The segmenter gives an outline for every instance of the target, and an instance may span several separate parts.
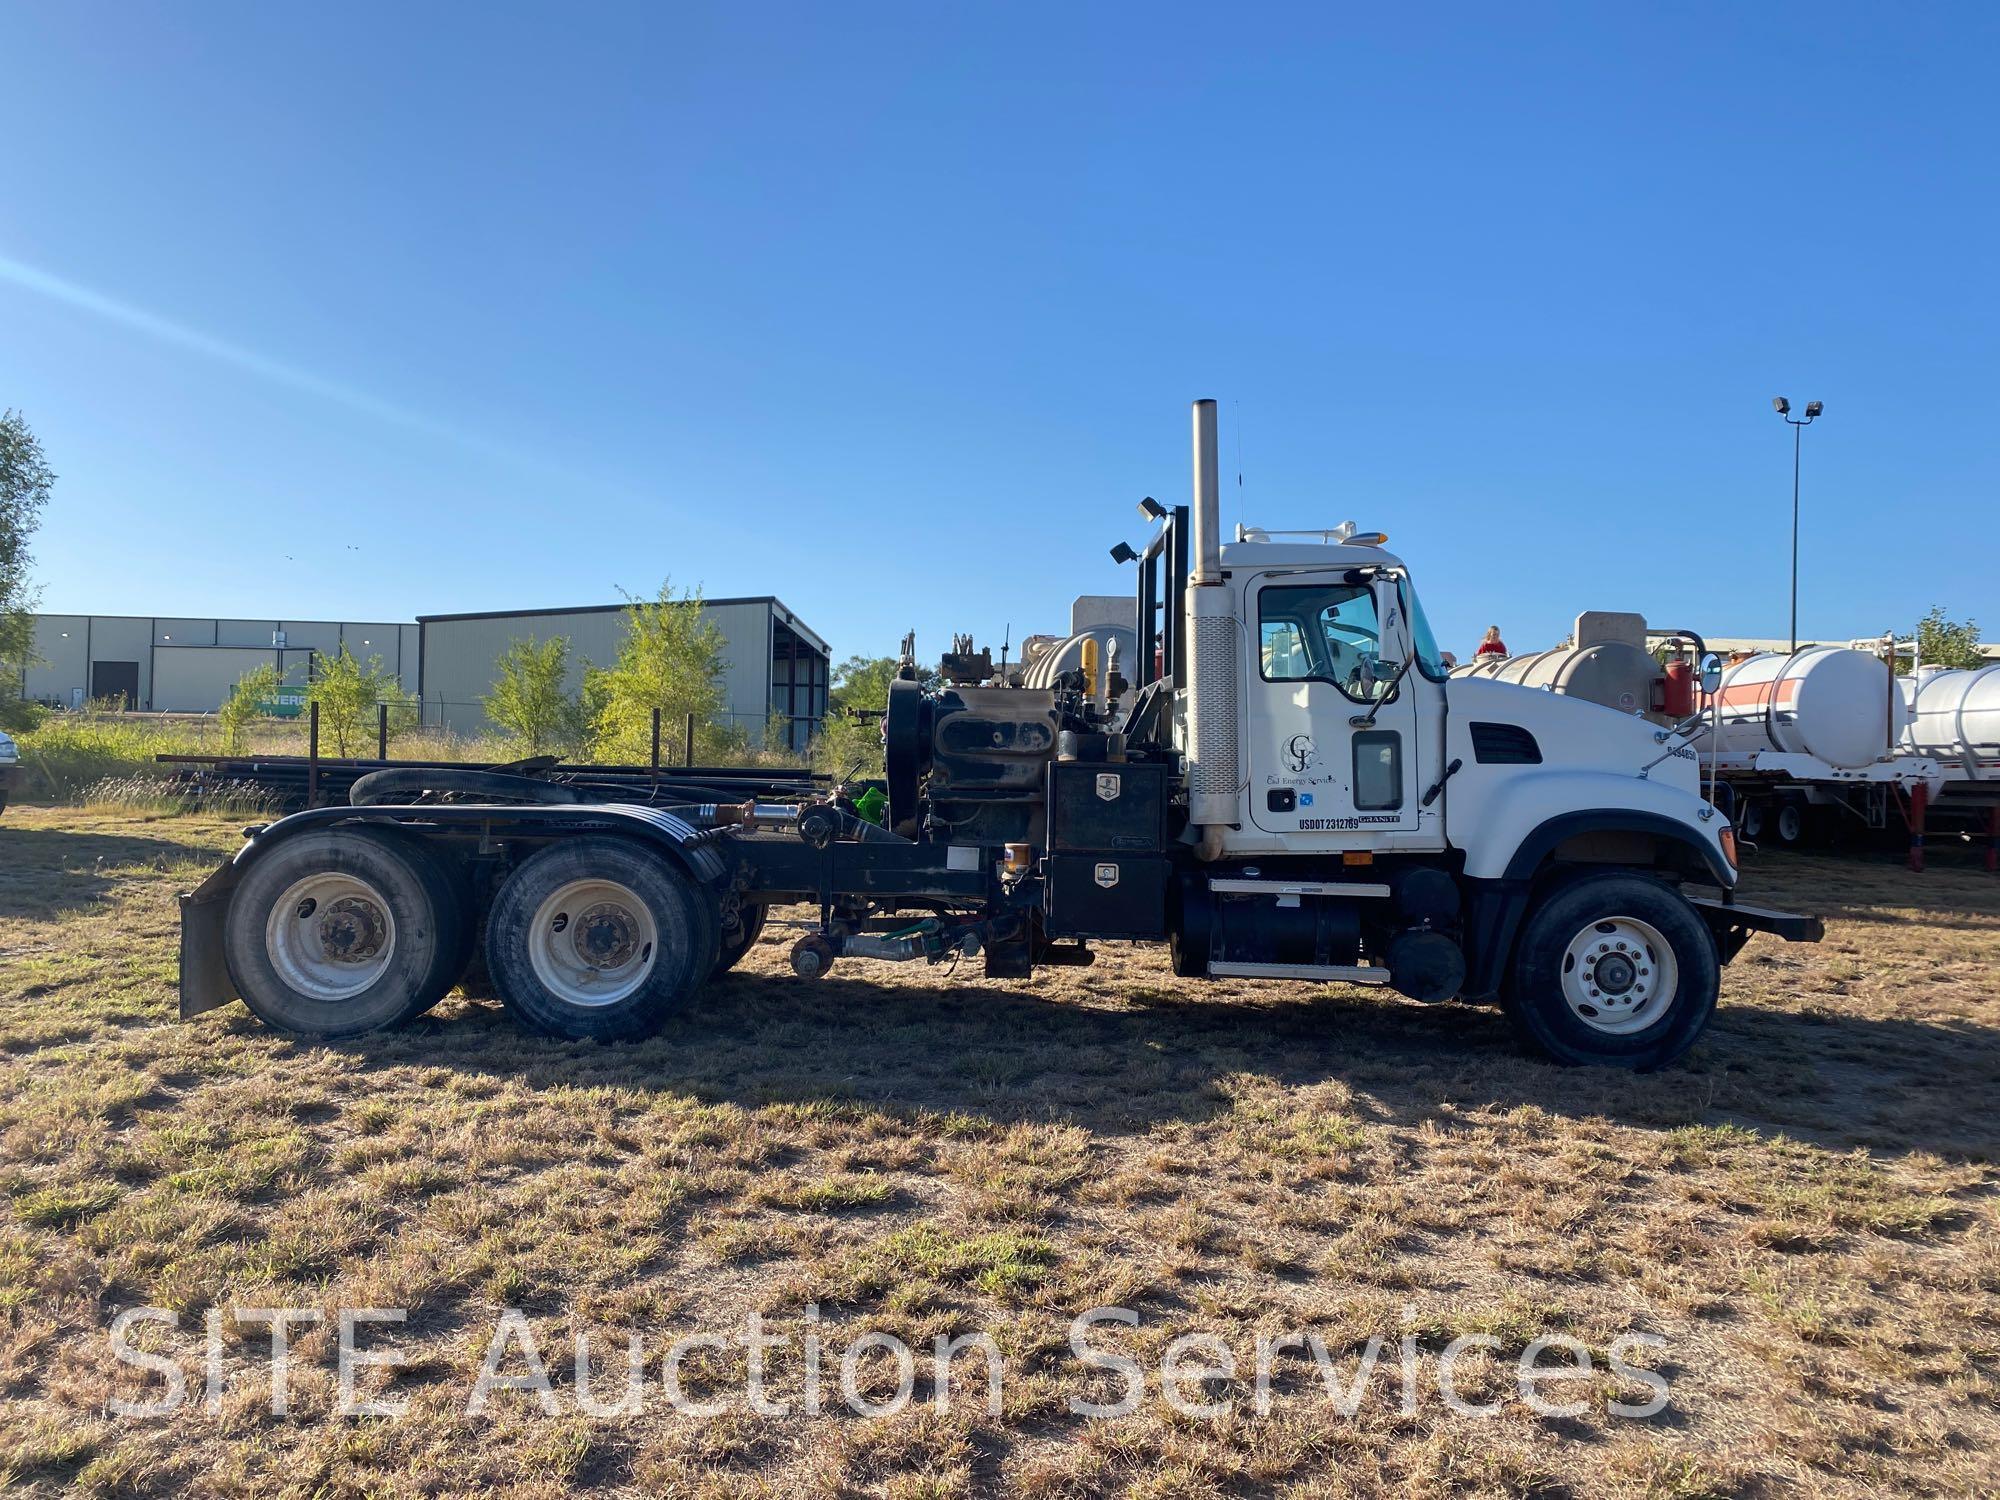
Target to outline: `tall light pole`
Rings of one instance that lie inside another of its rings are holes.
[[[1773,397],[1773,409],[1793,428],[1795,437],[1790,621],[1790,644],[1792,652],[1797,652],[1797,606],[1798,586],[1800,462],[1802,429],[1823,413],[1823,402],[1811,401],[1806,404],[1803,419],[1790,416],[1791,406],[1786,396]]]

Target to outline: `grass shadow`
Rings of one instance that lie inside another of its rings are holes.
[[[0,826],[0,919],[60,920],[102,901],[121,878],[120,873],[141,865],[153,872],[209,857],[204,849],[162,838],[51,829]]]
[[[1974,1025],[1723,1004],[1711,1033],[1683,1065],[1654,1074],[1560,1067],[1525,1052],[1498,1011],[1453,1004],[1426,1006],[1380,995],[1332,989],[1279,999],[1217,995],[1203,987],[1115,983],[1145,996],[1139,1003],[1086,1003],[1027,984],[980,983],[953,987],[833,977],[814,982],[753,973],[718,980],[655,1038],[618,1045],[566,1043],[521,1034],[498,1005],[456,1000],[406,1030],[342,1045],[367,1068],[422,1064],[503,1074],[539,1087],[620,1087],[756,1108],[779,1103],[862,1107],[907,1117],[967,1116],[990,1123],[1064,1123],[1111,1135],[1141,1134],[1161,1123],[1197,1123],[1231,1112],[1237,1080],[1257,1079],[1288,1090],[1341,1082],[1377,1120],[1408,1124],[1469,1109],[1536,1109],[1556,1118],[1597,1118],[1661,1129],[1726,1120],[1756,1132],[1873,1149],[1917,1149],[1982,1160],[1995,1151],[1989,1121],[2000,1102],[2000,1035]]]

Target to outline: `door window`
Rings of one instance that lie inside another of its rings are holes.
[[[1262,673],[1267,681],[1328,681],[1354,701],[1373,702],[1386,692],[1394,670],[1383,668],[1374,593],[1369,585],[1340,583],[1297,586],[1267,586],[1258,593]]]
[[[1399,809],[1402,804],[1402,772],[1400,762],[1400,735],[1392,731],[1373,730],[1356,733],[1353,738],[1353,798],[1356,811]]]

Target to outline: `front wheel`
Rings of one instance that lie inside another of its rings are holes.
[[[713,970],[719,951],[719,918],[713,894],[694,885],[668,858],[642,845],[612,837],[577,837],[549,846],[522,864],[501,886],[489,916],[485,956],[490,976],[505,1005],[530,1029],[571,1039],[628,1040],[652,1033]]]
[[[1645,875],[1621,872],[1584,876],[1552,889],[1531,912],[1518,946],[1506,999],[1508,1013],[1525,1037],[1561,1062],[1647,1069],[1662,1067],[1682,1057],[1706,1028],[1716,1001],[1721,971],[1713,939],[1694,909],[1674,890]]]

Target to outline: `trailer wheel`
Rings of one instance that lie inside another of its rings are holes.
[[[1787,797],[1777,800],[1772,821],[1776,840],[1782,846],[1790,848],[1799,846],[1804,840],[1806,832],[1806,809],[1803,803],[1796,799]]]
[[[1518,947],[1504,1004],[1513,1022],[1529,1041],[1561,1062],[1645,1069],[1661,1068],[1682,1056],[1706,1028],[1717,998],[1720,970],[1713,939],[1698,915],[1677,892],[1651,878],[1632,872],[1586,875],[1552,889],[1530,913]]]
[[[712,974],[719,975],[732,969],[756,943],[764,927],[768,908],[764,906],[744,904],[741,909],[740,926],[737,934],[722,939]]]
[[[523,863],[502,885],[489,916],[486,949],[488,971],[503,1001],[525,1025],[540,1032],[573,1039],[617,1040],[647,1036],[707,978],[719,958],[719,919],[713,894],[696,886],[665,858],[635,843],[614,837],[577,837],[550,846]]]
[[[231,899],[224,932],[226,966],[248,1008],[268,1025],[289,1034],[334,1040],[391,1026],[422,1012],[448,992],[467,958],[467,913],[439,862],[412,843],[369,828],[315,830],[288,840],[254,863]]]

